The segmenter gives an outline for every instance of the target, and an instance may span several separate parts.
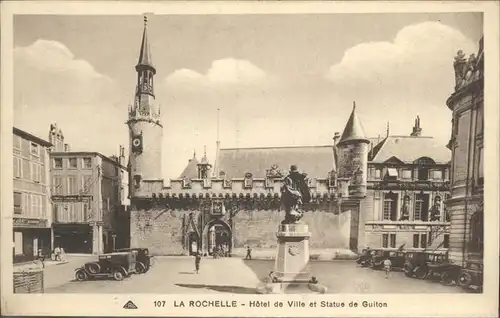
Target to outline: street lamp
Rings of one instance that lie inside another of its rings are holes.
[[[116,243],[116,234],[114,233],[112,234],[113,246],[113,252],[115,251]]]

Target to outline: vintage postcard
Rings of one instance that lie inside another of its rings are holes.
[[[2,312],[9,315],[238,316],[387,316],[494,317],[498,311],[498,145],[499,4],[495,1],[451,2],[161,2],[2,2],[1,100],[2,140],[2,232]]]

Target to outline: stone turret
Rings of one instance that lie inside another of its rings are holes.
[[[212,166],[211,165],[208,161],[208,159],[206,155],[206,147],[205,145],[204,154],[204,155],[201,160],[202,161],[197,164],[198,170],[198,178],[201,179],[206,179],[210,178],[210,170]]]
[[[336,146],[338,150],[338,179],[340,192],[342,196],[348,195],[355,197],[364,197],[366,194],[367,178],[367,167],[369,147],[369,141],[365,136],[364,130],[360,121],[356,114],[356,106],[354,101],[352,112],[339,141]]]

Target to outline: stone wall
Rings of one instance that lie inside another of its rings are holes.
[[[131,247],[148,247],[153,255],[183,255],[187,254],[185,243],[187,233],[183,218],[193,212],[195,216],[199,216],[199,211],[185,210],[168,210],[159,208],[146,210],[140,210],[133,208],[130,215]],[[232,219],[233,233],[233,248],[240,248],[249,245],[255,248],[268,248],[276,246],[276,233],[279,223],[284,219],[284,212],[275,210],[240,210]],[[333,212],[316,210],[318,211],[307,211],[302,219],[308,226],[311,233],[310,248],[349,248],[349,239],[351,228],[350,222],[351,218],[350,212],[343,213],[339,216]]]

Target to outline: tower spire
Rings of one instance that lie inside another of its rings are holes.
[[[350,116],[338,143],[336,144],[339,146],[346,142],[355,141],[370,142],[365,136],[364,130],[360,121],[358,117],[355,112],[356,108],[355,102],[353,102],[353,108]]]
[[[148,21],[147,16],[144,16],[144,26],[142,39],[140,51],[139,58],[136,68],[137,69],[141,66],[146,67],[152,69],[152,70],[155,75],[156,71],[153,65],[151,55],[150,49],[148,41],[147,30],[147,23]]]

